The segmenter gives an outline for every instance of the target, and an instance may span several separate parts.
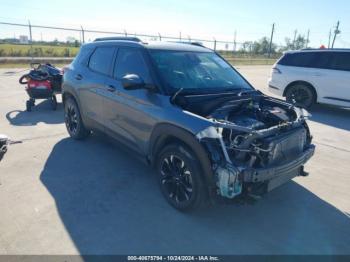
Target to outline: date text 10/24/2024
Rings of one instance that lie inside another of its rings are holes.
[[[205,255],[201,256],[129,256],[127,257],[128,261],[220,261],[219,257],[215,256],[210,256]]]

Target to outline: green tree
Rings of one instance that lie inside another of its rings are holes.
[[[285,45],[282,49],[284,50],[282,51],[289,50],[296,50],[300,49],[305,48],[307,43],[307,39],[303,36],[299,34],[296,38],[295,41],[293,41],[289,38],[285,38]]]
[[[245,41],[244,43],[243,41],[240,51],[244,53],[247,52],[251,52],[252,50],[252,46],[253,42],[251,41]]]
[[[253,44],[252,51],[255,54],[268,54],[270,49],[270,40],[266,37],[264,37],[259,40],[254,42]],[[276,44],[272,43],[271,48],[271,53],[275,53],[277,48]]]

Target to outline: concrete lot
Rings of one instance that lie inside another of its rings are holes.
[[[217,205],[193,214],[180,213],[171,208],[164,200],[152,175],[152,170],[103,137],[93,136],[83,143],[69,139],[64,126],[62,104],[56,112],[51,111],[48,103],[43,102],[30,113],[24,112],[26,96],[23,87],[19,85],[17,80],[22,73],[12,69],[0,71],[0,132],[23,142],[11,146],[0,164],[0,254],[175,254],[350,254],[350,111],[322,106],[315,107],[310,124],[317,150],[316,154],[306,167],[310,174],[307,178],[299,178],[273,191],[253,205]],[[266,82],[270,67],[262,66],[243,66],[238,69],[258,88],[267,93]],[[19,72],[14,74],[7,71]]]

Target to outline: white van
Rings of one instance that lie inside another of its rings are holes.
[[[335,105],[345,107],[350,107],[350,49],[304,49],[306,50],[292,51],[285,52],[283,56],[273,65],[271,76],[268,83],[270,91],[275,94],[286,97],[287,101],[294,102],[300,107],[308,108],[315,103],[322,103]]]

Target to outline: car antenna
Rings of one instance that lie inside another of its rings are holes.
[[[181,88],[179,89],[172,95],[170,99],[173,104],[175,100],[178,95],[182,92],[184,88]]]

